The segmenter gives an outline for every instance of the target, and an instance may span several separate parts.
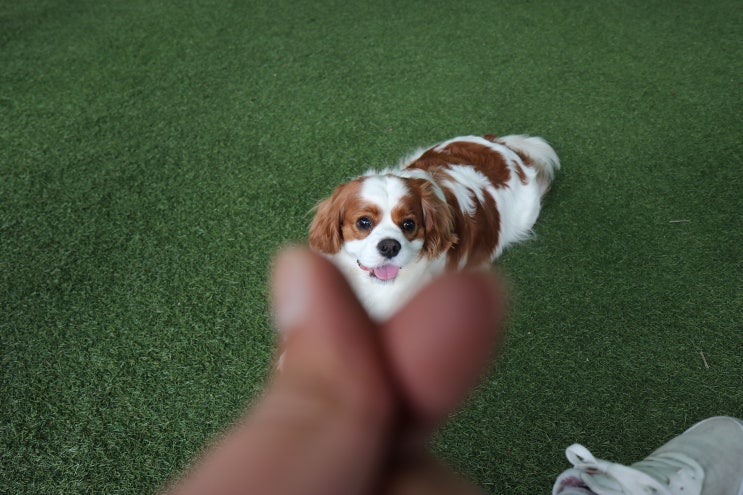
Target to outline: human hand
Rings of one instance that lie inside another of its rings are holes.
[[[248,413],[245,419],[219,440],[171,492],[178,495],[216,493],[222,494],[343,495],[374,493],[399,494],[445,493],[455,495],[482,493],[427,457],[424,449],[429,436],[476,384],[498,341],[504,309],[502,291],[492,277],[482,274],[451,274],[440,278],[419,293],[400,312],[384,323],[376,325],[367,316],[340,273],[324,258],[296,247],[279,255],[273,275],[273,294],[277,325],[284,337],[282,370],[274,374],[266,391]]]

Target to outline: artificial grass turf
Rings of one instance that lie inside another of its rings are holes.
[[[713,414],[743,415],[741,156],[742,11],[734,1],[684,2],[380,2],[116,2],[105,0],[0,2],[0,387],[0,493],[147,493],[164,485],[259,392],[269,367],[273,340],[265,297],[270,255],[285,242],[304,240],[310,207],[341,181],[374,165],[391,164],[414,147],[465,133],[531,133],[545,136],[558,150],[564,167],[548,197],[533,240],[509,250],[497,264],[513,288],[509,334],[494,370],[436,439],[435,449],[492,493],[548,493],[552,479],[566,466],[561,449],[578,440],[602,456],[628,463],[697,420]]]

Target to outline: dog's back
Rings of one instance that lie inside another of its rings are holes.
[[[427,149],[419,150],[403,162],[403,170],[423,170],[430,174],[443,190],[447,200],[454,212],[456,234],[459,240],[448,252],[450,268],[463,268],[488,264],[509,245],[528,238],[539,214],[541,199],[548,189],[560,164],[557,154],[543,138],[524,135],[512,135],[501,137],[489,135],[483,137],[475,136],[462,136],[445,141]]]
[[[540,194],[544,195],[548,190],[557,170],[560,168],[560,161],[555,151],[543,138],[539,137],[523,135],[509,135],[507,136],[495,138],[494,142],[501,143],[516,152],[526,164],[531,164],[537,171],[537,179],[540,186]]]

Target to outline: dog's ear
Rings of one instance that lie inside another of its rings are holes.
[[[331,196],[319,202],[314,209],[315,214],[309,229],[309,243],[311,248],[317,251],[328,254],[335,254],[341,249],[343,241],[342,232],[342,223],[345,210],[345,205],[348,195],[347,184],[342,184],[336,188]]]
[[[417,178],[417,184],[420,196],[425,229],[425,239],[422,252],[430,258],[437,257],[452,247],[458,240],[456,233],[454,215],[451,206],[438,195],[434,185],[427,180]]]

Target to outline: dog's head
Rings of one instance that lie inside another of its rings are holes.
[[[342,251],[373,279],[384,282],[391,282],[396,278],[400,270],[424,257],[435,258],[444,253],[456,241],[453,216],[441,190],[431,180],[421,177],[389,173],[371,173],[336,187],[332,195],[319,203],[310,228],[309,237],[310,246],[315,250],[328,254],[336,254]]]

